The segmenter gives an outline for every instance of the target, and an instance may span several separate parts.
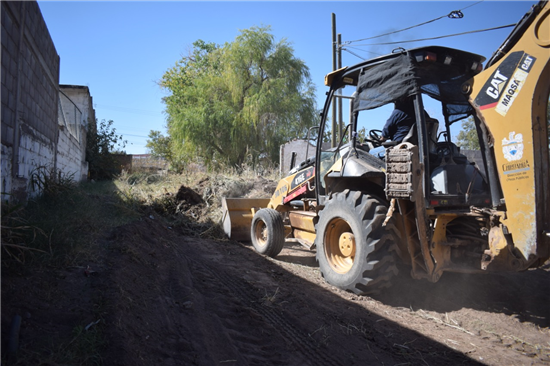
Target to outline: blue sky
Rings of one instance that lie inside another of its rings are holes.
[[[533,1],[391,1],[257,2],[253,1],[191,2],[170,1],[164,2],[68,2],[38,1],[39,5],[60,59],[60,84],[88,85],[93,98],[97,119],[114,120],[114,127],[129,142],[125,149],[130,155],[147,153],[145,146],[150,129],[165,132],[164,105],[160,99],[167,94],[157,84],[163,74],[191,49],[193,42],[199,39],[220,44],[233,41],[242,29],[269,25],[277,41],[284,38],[293,46],[296,56],[306,62],[317,90],[318,108],[322,108],[326,88],[323,83],[325,74],[332,70],[332,44],[331,13],[336,13],[336,27],[344,43],[393,31],[428,21],[461,9],[464,16],[461,20],[445,18],[411,30],[372,40],[349,44],[354,46],[367,43],[412,40],[490,28],[515,23],[537,2]],[[391,45],[373,45],[349,49],[365,59],[388,53],[398,46],[409,48],[430,45],[439,45],[461,49],[488,57],[500,46],[511,30],[506,29],[435,40]],[[361,58],[343,51],[343,66],[361,62]]]

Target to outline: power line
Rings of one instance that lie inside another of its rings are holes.
[[[367,52],[373,54],[377,56],[382,56],[381,54],[370,51],[364,50],[356,47],[348,46],[346,47],[342,47],[341,49],[363,60],[365,60],[367,59],[363,57],[350,50],[350,48],[353,49],[364,52]]]
[[[362,46],[385,45],[389,45],[405,43],[416,42],[431,40],[451,37],[483,32],[502,29],[516,26],[515,22],[514,24],[505,25],[497,27],[484,29],[465,32],[447,35],[432,37],[420,39],[409,40],[405,40],[393,42],[371,43],[356,45],[357,46]]]
[[[376,56],[382,56],[383,54],[378,53],[362,49],[357,47],[351,46],[350,47],[349,45],[344,48],[341,49],[345,50],[344,49],[349,51],[349,49],[353,49],[359,51],[366,52],[372,54]]]
[[[357,40],[344,42],[344,45],[348,45],[352,43],[357,42],[368,40],[385,36],[401,32],[425,25],[436,21],[445,18],[456,19],[460,19],[464,17],[462,11],[468,8],[477,5],[485,0],[482,0],[477,2],[459,10],[454,10],[447,14],[422,23],[417,24],[409,27],[383,34],[375,36],[365,38]]]
[[[344,48],[342,48],[342,50],[347,52],[363,60],[367,60],[364,57],[360,56],[357,54],[353,52],[348,49]]]

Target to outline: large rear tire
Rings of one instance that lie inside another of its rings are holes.
[[[284,227],[282,216],[278,211],[268,208],[264,208],[256,212],[253,218],[251,228],[251,238],[253,246],[258,253],[271,257],[275,257],[280,253],[283,248],[285,240]]]
[[[321,273],[327,282],[341,289],[358,294],[373,294],[391,285],[391,279],[399,272],[395,263],[398,246],[399,234],[391,218],[386,226],[382,226],[387,214],[387,202],[375,196],[357,191],[344,190],[346,191],[334,194],[320,213],[319,220],[316,226],[316,237],[317,257]]]

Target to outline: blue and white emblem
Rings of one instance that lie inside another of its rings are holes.
[[[515,130],[509,133],[509,139],[503,137],[502,144],[502,149],[504,156],[504,158],[510,162],[520,160],[523,155],[524,144],[523,146],[523,138],[522,134],[515,134]]]

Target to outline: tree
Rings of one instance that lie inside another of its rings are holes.
[[[172,161],[173,154],[171,148],[171,140],[170,136],[165,136],[159,131],[151,130],[148,136],[149,139],[147,140],[146,147],[151,155],[155,158],[160,158],[164,159],[168,161]]]
[[[462,129],[457,136],[457,145],[464,149],[475,150],[479,150],[480,148],[478,136],[475,124],[473,117],[469,117],[469,118],[463,121],[461,125]]]
[[[221,46],[199,40],[193,43],[194,49],[164,74],[160,85],[170,93],[164,100],[166,106],[168,130],[172,143],[171,148],[174,155],[189,159],[200,157],[208,166],[239,166],[249,159],[255,164],[263,155],[274,161],[278,161],[280,145],[292,138],[305,136],[308,127],[318,123],[313,84],[310,79],[309,70],[305,63],[293,55],[293,50],[286,40],[275,42],[269,27],[255,27],[242,31],[235,41]]]
[[[158,158],[163,159],[170,163],[170,169],[177,171],[181,171],[183,167],[182,161],[173,153],[172,144],[172,140],[170,136],[165,136],[159,131],[151,130],[148,136],[150,138],[147,140],[146,147],[153,158]]]
[[[101,180],[108,179],[112,179],[118,170],[118,164],[112,154],[115,152],[115,148],[117,148],[116,152],[120,153],[124,153],[123,149],[125,148],[126,142],[121,135],[116,135],[116,129],[112,127],[114,120],[107,121],[103,120],[97,125],[97,118],[95,123],[89,122],[88,126],[86,150],[86,160],[89,164],[89,174],[91,179]]]

